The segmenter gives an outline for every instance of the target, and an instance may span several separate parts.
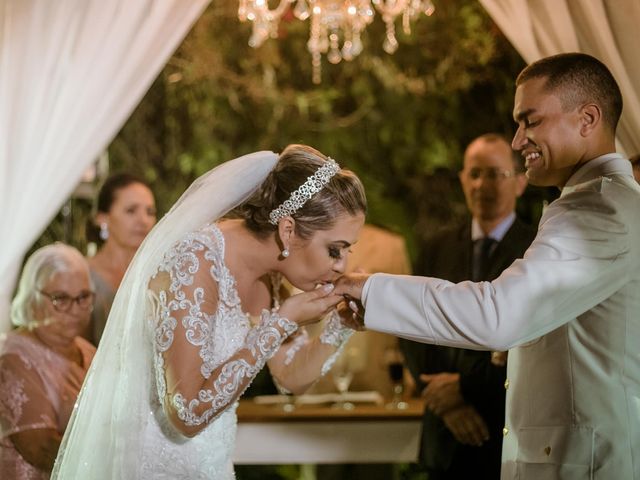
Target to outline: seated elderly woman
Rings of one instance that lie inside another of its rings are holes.
[[[0,337],[0,469],[2,479],[48,479],[65,429],[84,378],[96,349],[79,335],[88,323],[94,296],[87,263],[79,251],[65,244],[57,243],[43,247],[31,255],[24,267],[17,292],[11,307],[11,320],[18,328]]]

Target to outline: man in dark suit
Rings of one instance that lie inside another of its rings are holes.
[[[429,480],[454,479],[498,479],[500,474],[505,398],[506,352],[475,351],[430,345],[402,340],[401,345],[409,368],[426,402],[420,458],[421,465],[429,474]],[[521,160],[513,154],[510,144],[499,134],[487,134],[474,139],[465,150],[464,166],[459,176],[471,218],[460,225],[445,229],[428,240],[424,246],[423,255],[416,264],[414,274],[432,276],[456,282],[467,280],[493,280],[517,258],[521,257],[535,236],[535,229],[517,219],[515,213],[516,199],[523,193],[527,182],[522,170]]]

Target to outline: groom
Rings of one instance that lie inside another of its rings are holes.
[[[466,348],[510,351],[506,383],[507,391],[501,478],[585,479],[640,479],[640,245],[640,187],[634,181],[630,162],[615,152],[615,129],[622,110],[621,93],[612,75],[602,63],[588,55],[573,53],[547,57],[524,68],[516,82],[514,118],[519,126],[511,145],[524,157],[528,180],[534,185],[560,187],[561,196],[546,208],[532,246],[494,281],[452,283],[434,278],[385,275],[349,275],[338,281],[335,292],[363,300],[366,327],[422,342]]]

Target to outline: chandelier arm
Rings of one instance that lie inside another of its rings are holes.
[[[374,3],[375,7],[383,16],[386,15],[390,16],[393,19],[405,11],[409,4],[408,0],[398,0],[391,3],[393,4],[388,4],[387,0],[380,0]]]

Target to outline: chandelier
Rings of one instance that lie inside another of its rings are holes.
[[[382,48],[391,55],[398,49],[398,43],[395,33],[395,21],[401,15],[404,33],[410,34],[410,23],[422,13],[429,16],[436,10],[431,0],[278,0],[274,8],[270,8],[268,0],[239,0],[238,19],[243,22],[252,21],[252,34],[249,40],[249,46],[256,48],[263,44],[268,38],[276,38],[278,34],[278,26],[281,18],[293,7],[293,15],[303,21],[310,19],[310,34],[307,46],[312,58],[312,81],[317,84],[321,82],[321,55],[326,54],[329,63],[336,64],[343,60],[349,61],[362,52],[361,34],[372,21],[377,10],[386,24],[386,33]]]

